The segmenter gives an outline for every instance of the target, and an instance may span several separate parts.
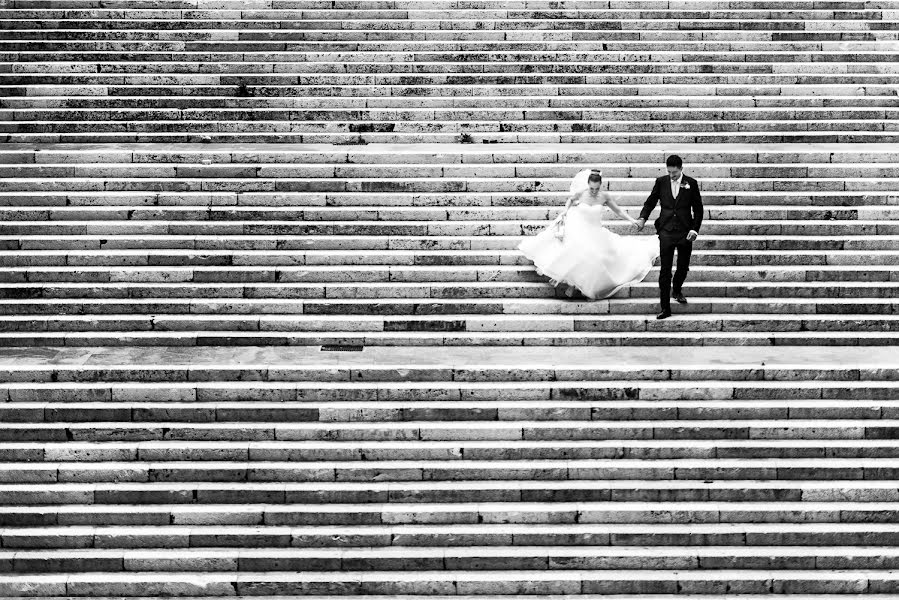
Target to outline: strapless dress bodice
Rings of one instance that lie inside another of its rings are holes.
[[[593,205],[582,203],[578,203],[572,210],[576,210],[575,215],[579,217],[595,223],[602,223],[602,216],[605,208],[604,205]]]

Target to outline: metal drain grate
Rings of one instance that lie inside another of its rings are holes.
[[[331,345],[322,345],[320,350],[324,352],[359,352],[363,351],[364,347],[363,345],[343,345],[333,344]]]

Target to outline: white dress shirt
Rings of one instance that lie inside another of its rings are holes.
[[[676,199],[678,195],[682,180],[683,174],[682,174],[675,180],[670,180],[671,189],[672,197]]]

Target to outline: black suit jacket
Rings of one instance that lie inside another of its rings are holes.
[[[661,235],[666,232],[680,230],[686,232],[690,230],[699,231],[703,220],[703,206],[698,181],[683,174],[679,192],[676,198],[672,196],[670,181],[670,177],[666,175],[656,179],[653,189],[646,201],[640,215],[640,219],[648,219],[657,204],[661,202],[661,212],[655,223],[656,230]]]

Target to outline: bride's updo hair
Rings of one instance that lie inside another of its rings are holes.
[[[602,172],[597,169],[591,169],[588,178],[588,183],[594,183],[602,181]]]

